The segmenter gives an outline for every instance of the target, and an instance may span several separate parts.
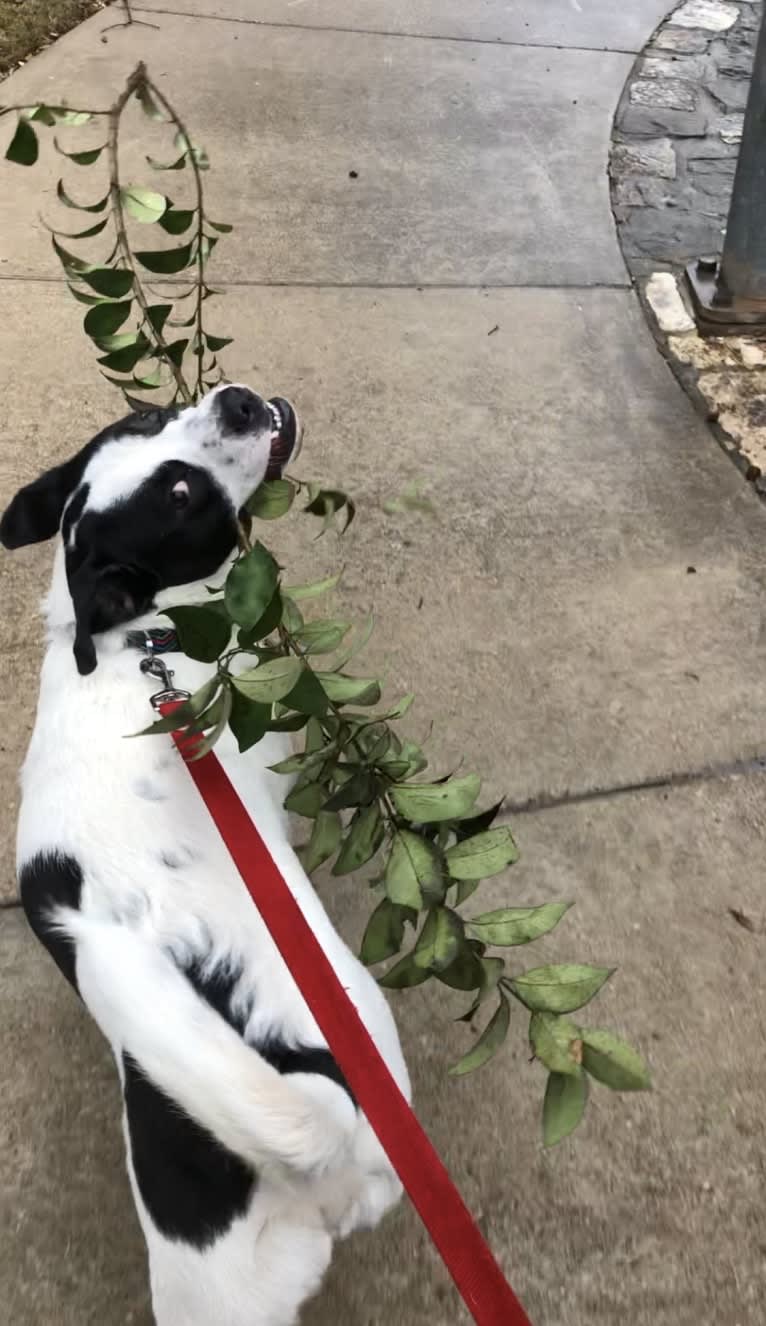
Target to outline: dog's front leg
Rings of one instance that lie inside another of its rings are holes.
[[[77,980],[83,999],[117,1053],[128,1053],[152,1083],[230,1149],[261,1171],[280,1168],[313,1177],[345,1163],[357,1115],[341,1091],[326,1103],[274,1069],[229,1026],[197,993],[169,954],[150,939],[120,924],[95,921],[76,913],[62,911],[56,921],[75,939]]]

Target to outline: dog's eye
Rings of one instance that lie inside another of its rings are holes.
[[[184,480],[179,480],[173,487],[171,491],[171,496],[174,506],[178,508],[183,508],[188,504],[190,497],[190,492],[188,483]]]

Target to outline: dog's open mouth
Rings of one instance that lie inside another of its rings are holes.
[[[275,397],[266,402],[272,417],[271,450],[269,463],[265,478],[269,480],[280,478],[289,462],[299,454],[302,437],[301,425],[294,407],[285,398]]]

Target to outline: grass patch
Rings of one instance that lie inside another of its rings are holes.
[[[0,0],[0,79],[26,58],[51,42],[103,7],[103,0]]]

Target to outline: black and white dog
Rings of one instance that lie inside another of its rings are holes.
[[[266,402],[243,386],[223,386],[189,409],[135,415],[101,432],[74,457],[19,491],[2,518],[0,538],[9,549],[61,535],[46,607],[47,639],[36,724],[23,771],[18,843],[20,892],[31,925],[112,1045],[122,1086],[129,1176],[148,1249],[154,1310],[158,1326],[294,1326],[302,1302],[317,1289],[331,1256],[332,1238],[375,1223],[400,1195],[399,1182],[347,1086],[168,738],[124,739],[148,724],[151,686],[126,638],[126,628],[168,627],[161,606],[206,600],[205,586],[236,550],[238,510],[262,480],[294,417],[288,405]],[[337,935],[289,843],[284,779],[267,770],[286,753],[286,737],[273,733],[242,757],[228,732],[216,750],[282,873],[401,1088],[409,1095],[409,1082],[393,1019],[377,984]],[[193,692],[212,671],[178,653],[173,659],[177,685]]]

